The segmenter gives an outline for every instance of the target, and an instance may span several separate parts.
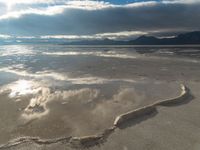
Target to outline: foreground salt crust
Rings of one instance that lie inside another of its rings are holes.
[[[66,144],[71,147],[76,148],[87,148],[95,146],[104,143],[109,136],[118,128],[120,129],[122,125],[130,121],[131,121],[147,116],[151,115],[153,113],[157,112],[157,107],[162,106],[172,106],[177,105],[182,103],[189,98],[190,94],[190,91],[185,85],[181,84],[181,93],[179,96],[169,99],[161,100],[154,103],[150,105],[139,108],[138,109],[127,112],[116,117],[112,127],[105,130],[102,133],[94,135],[89,136],[77,137],[64,137],[56,139],[49,139],[43,140],[39,138],[35,137],[23,137],[10,141],[6,144],[0,146],[0,149],[3,149],[19,145],[25,143],[29,142],[31,143],[35,143],[39,145],[47,145],[61,142]]]
[[[123,123],[131,119],[131,120],[134,119],[138,119],[136,118],[141,117],[152,113],[157,111],[156,106],[167,106],[174,105],[179,103],[183,100],[189,96],[189,90],[185,85],[181,84],[181,94],[178,96],[174,98],[163,100],[158,101],[150,105],[134,110],[128,112],[120,115],[116,117],[115,121],[114,122],[114,126],[118,127]]]

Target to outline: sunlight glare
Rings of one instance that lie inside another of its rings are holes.
[[[11,93],[9,95],[10,97],[14,97],[24,95],[31,94],[33,91],[33,86],[32,82],[25,80],[20,80],[16,82],[11,89]]]
[[[7,11],[11,11],[12,8],[15,3],[15,1],[13,0],[8,0],[4,1],[4,2],[7,8]]]

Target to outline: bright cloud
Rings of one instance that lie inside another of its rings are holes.
[[[9,35],[0,34],[0,39],[9,39],[13,37]]]
[[[153,1],[141,2],[129,3],[131,4],[117,5],[111,4],[108,2],[101,1],[85,0],[28,0],[30,1],[25,0],[21,0],[15,1],[16,0],[11,0],[3,1],[5,0],[0,0],[0,4],[1,3],[5,4],[9,8],[7,12],[0,15],[0,20],[14,18],[18,18],[24,15],[32,14],[39,15],[45,15],[49,16],[54,15],[61,14],[65,11],[69,9],[77,9],[90,10],[94,10],[118,8],[118,9],[123,8],[129,8],[153,6],[160,4],[180,3],[184,4],[187,3],[191,3],[198,2],[198,0],[187,0],[189,1],[181,0],[175,0],[173,1],[167,0],[160,2]],[[18,4],[19,4],[23,5],[20,7],[16,7],[14,6]],[[48,4],[50,5],[45,5],[45,7],[40,4]],[[37,4],[36,6],[33,4]]]
[[[147,32],[137,31],[121,31],[123,32],[107,33],[100,33],[92,35],[50,35],[42,36],[39,38],[44,39],[59,39],[76,40],[93,39],[124,39],[132,37],[132,38],[135,37],[147,34]]]
[[[15,37],[39,37],[42,39],[78,39],[102,39],[106,38],[113,39],[125,39],[151,33],[173,33],[166,36],[173,36],[174,31],[178,32],[199,30],[200,19],[198,14],[200,14],[200,0],[171,0],[139,2],[124,4],[114,4],[104,1],[82,0],[20,0],[16,1],[12,0],[0,0],[0,39],[3,39]],[[7,11],[3,11],[5,6],[10,7]],[[163,36],[162,34],[158,36]]]

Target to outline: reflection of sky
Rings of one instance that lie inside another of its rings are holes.
[[[97,96],[98,92],[89,88],[90,87],[102,86],[111,84],[116,85],[124,84],[127,85],[133,85],[139,82],[146,81],[147,77],[140,77],[135,79],[122,76],[120,77],[112,77],[113,71],[120,71],[120,67],[128,67],[129,62],[133,62],[139,59],[152,59],[156,60],[159,57],[147,57],[143,54],[139,54],[135,48],[131,47],[76,47],[45,45],[16,45],[14,46],[0,46],[0,80],[1,92],[7,92],[9,97],[20,101],[23,97],[30,96],[29,99],[30,102],[26,108],[26,112],[33,117],[38,117],[39,112],[43,116],[48,114],[48,109],[46,104],[53,99],[70,99],[67,97],[76,97],[80,98],[79,93],[82,97],[86,96],[86,98],[91,100]],[[158,51],[152,54],[159,54],[166,55],[168,51],[166,48],[164,52]],[[70,90],[71,87],[79,87],[79,89]],[[61,102],[64,104],[69,103],[68,102]],[[170,53],[172,57],[174,53]],[[199,52],[197,50],[192,52]],[[128,91],[127,93],[131,93],[129,90]],[[126,66],[123,66],[125,62]],[[186,61],[187,59],[181,60]],[[36,111],[37,115],[35,115]]]
[[[13,99],[17,102],[21,101],[28,96],[29,102],[27,106],[23,111],[23,117],[29,119],[41,117],[47,115],[49,111],[49,109],[46,104],[54,99],[61,99],[66,100],[60,103],[64,104],[68,103],[72,99],[76,100],[77,99],[89,102],[98,96],[99,90],[87,88],[91,85],[100,85],[112,83],[116,82],[117,83],[121,82],[130,83],[130,84],[135,83],[135,80],[127,79],[126,78],[122,79],[112,79],[101,77],[93,76],[87,73],[82,76],[67,76],[72,71],[79,71],[76,65],[77,61],[81,62],[82,56],[85,59],[96,57],[99,59],[108,58],[118,59],[122,59],[126,58],[135,59],[135,55],[128,55],[121,51],[100,51],[101,47],[96,51],[87,48],[83,48],[83,50],[79,48],[69,48],[61,46],[57,46],[58,52],[56,53],[51,51],[55,49],[50,46],[40,46],[17,45],[13,46],[0,46],[0,77],[1,93],[8,93],[9,98]],[[70,85],[82,85],[82,88],[76,89],[71,90],[67,89]],[[66,89],[68,90],[61,90],[59,89]],[[69,62],[68,59],[72,59]]]
[[[30,46],[25,46],[21,45],[19,46],[12,45],[8,46],[1,46],[0,51],[0,56],[17,56],[24,55],[22,56],[26,55],[30,55],[34,54],[34,53],[31,48]]]
[[[58,46],[56,47],[52,45],[50,46],[46,45],[42,46],[37,46],[19,45],[16,45],[12,46],[0,46],[0,70],[4,67],[9,68],[9,70],[17,71],[21,71],[20,75],[24,73],[22,72],[43,72],[47,70],[54,70],[65,71],[67,70],[72,71],[77,63],[81,63],[85,58],[87,61],[87,57],[92,56],[99,57],[98,59],[100,59],[100,57],[110,58],[127,58],[134,59],[136,58],[136,54],[126,54],[125,52],[121,51],[106,51],[106,47],[104,52],[101,48],[94,48],[98,50],[94,50],[92,47],[90,48],[85,47],[81,48],[62,46]],[[82,55],[85,57],[78,57]],[[68,56],[68,59],[64,58]],[[59,57],[59,56],[63,56],[64,57]],[[48,74],[50,74],[49,71]],[[40,65],[37,64],[39,63]]]
[[[84,132],[93,130],[93,133],[98,133],[97,131],[107,128],[109,123],[113,123],[113,119],[118,115],[132,109],[151,102],[160,98],[167,97],[180,88],[170,88],[175,85],[165,86],[168,83],[164,82],[164,86],[162,82],[158,83],[142,77],[134,78],[134,74],[129,72],[134,68],[128,67],[130,63],[134,66],[138,59],[146,57],[137,53],[131,48],[114,48],[104,47],[102,51],[98,48],[73,48],[62,46],[55,47],[51,45],[39,46],[0,46],[0,51],[7,51],[6,55],[0,55],[0,101],[3,107],[5,103],[6,108],[1,110],[1,117],[6,118],[0,123],[0,127],[10,134],[11,127],[16,129],[13,135],[39,136],[45,134],[45,138],[58,137],[71,134],[77,135]],[[132,77],[123,76],[123,72],[120,77],[112,76],[120,71],[121,67],[124,67],[126,71]],[[96,69],[98,70],[96,74],[92,71]],[[1,126],[5,123],[7,125],[3,128]],[[147,99],[149,101],[140,102]],[[99,74],[104,72],[106,75]],[[164,95],[161,91],[165,91]],[[53,137],[49,137],[52,133]],[[107,68],[109,70],[103,70]],[[102,66],[102,61],[104,65]],[[114,72],[117,68],[118,70]],[[46,129],[44,133],[44,128]]]
[[[9,95],[12,99],[12,97],[16,97],[30,94],[34,94],[35,93],[34,84],[33,82],[25,80],[19,80],[13,84],[10,85],[10,87],[11,91]]]

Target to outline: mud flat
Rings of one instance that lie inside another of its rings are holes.
[[[189,57],[174,55],[156,54],[140,53],[131,48],[107,48],[103,51],[93,52],[94,48],[80,49],[76,52],[72,53],[67,52],[70,48],[55,46],[58,53],[47,54],[43,52],[47,47],[41,47],[37,46],[34,51],[31,57],[24,55],[16,57],[10,53],[10,60],[3,56],[0,56],[0,132],[0,149],[7,150],[58,150],[90,149],[95,150],[198,150],[200,149],[200,95],[199,91],[200,87],[200,60],[191,56]],[[24,47],[19,45],[17,49],[28,49],[30,50],[36,46],[26,46]]]
[[[185,85],[181,84],[181,94],[178,96],[174,98],[163,100],[157,101],[154,103],[150,105],[134,110],[131,111],[120,115],[116,117],[115,121],[114,122],[114,126],[119,127],[125,123],[131,120],[141,119],[139,118],[141,118],[157,112],[157,109],[155,109],[159,106],[170,106],[177,105],[183,103],[188,100],[190,100],[189,97],[191,95],[188,88]]]
[[[190,91],[185,85],[181,84],[181,94],[178,96],[174,98],[163,100],[158,101],[150,105],[139,108],[117,116],[114,122],[112,127],[108,129],[105,129],[103,133],[95,135],[79,137],[67,137],[55,139],[45,139],[45,140],[35,137],[22,137],[9,142],[7,144],[3,145],[0,146],[0,149],[10,148],[19,145],[26,143],[34,143],[40,145],[49,145],[57,143],[63,142],[67,143],[69,147],[76,148],[90,148],[104,143],[111,134],[118,128],[122,128],[123,125],[126,124],[131,121],[132,122],[136,121],[141,118],[146,117],[148,118],[152,113],[156,113],[157,111],[157,107],[160,106],[171,106],[175,105],[180,104],[190,99],[191,94]]]
[[[193,132],[200,130],[198,126],[198,120],[193,120],[199,116],[198,108],[197,104],[199,103],[195,98],[191,97],[191,94],[198,94],[198,90],[194,90],[198,87],[195,83],[189,85],[184,93],[176,97],[168,100],[169,105],[169,100],[172,102],[169,107],[163,106],[157,102],[149,106],[144,107],[130,112],[125,113],[117,117],[116,116],[115,125],[109,129],[107,129],[101,133],[94,135],[90,136],[76,137],[65,137],[57,139],[44,139],[29,137],[20,138],[9,142],[8,144],[2,145],[0,149],[43,149],[47,148],[52,150],[57,148],[62,149],[92,149],[96,150],[103,149],[107,150],[115,148],[118,150],[125,148],[124,149],[135,146],[135,148],[140,150],[145,149],[170,149],[174,147],[179,150],[183,149],[187,149],[190,147],[195,150],[198,150],[199,146],[198,142],[193,142],[200,137],[199,132]],[[158,112],[154,116],[150,115],[155,112],[154,111]],[[170,142],[163,146],[162,142]],[[125,118],[124,120],[119,122],[120,118]],[[147,111],[145,109],[145,108],[152,108]],[[188,87],[192,87],[189,91]],[[180,101],[175,100],[178,98]],[[184,90],[182,87],[182,93]],[[130,116],[128,117],[122,117],[124,116]],[[142,116],[143,120],[140,120]],[[175,136],[171,136],[172,133]],[[174,100],[177,102],[171,101]]]

